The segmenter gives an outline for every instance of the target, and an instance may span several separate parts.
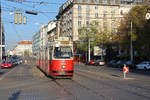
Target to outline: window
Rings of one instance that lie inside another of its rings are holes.
[[[120,4],[132,4],[132,0],[120,0]],[[135,1],[134,0],[134,2],[135,2]]]
[[[85,0],[86,3],[89,3],[91,1],[89,0]]]
[[[103,0],[103,4],[104,2],[106,5],[107,1],[108,0]]]
[[[81,21],[78,21],[78,27],[81,27]]]
[[[106,18],[107,16],[106,12],[105,14],[104,12],[103,17]]]
[[[107,11],[107,6],[104,6],[103,8],[103,12],[106,13]]]
[[[70,47],[55,47],[54,52],[54,57],[57,58],[68,58],[72,57],[72,51]]]
[[[113,14],[110,15],[112,16],[110,17],[115,18],[115,15]]]
[[[95,3],[98,3],[100,1],[98,0],[94,0]]]
[[[89,18],[90,16],[90,14],[88,13],[86,13],[86,18]]]
[[[107,30],[107,22],[104,22],[103,25],[104,30]]]
[[[115,0],[110,0],[110,4],[114,5],[115,4]]]
[[[90,11],[90,6],[88,4],[86,7],[86,11]]]
[[[115,13],[115,8],[112,8],[111,11],[111,13]]]
[[[95,13],[95,18],[98,18],[98,13]]]
[[[143,0],[135,0],[135,2],[139,3],[143,2]]]
[[[121,9],[120,14],[123,15],[123,10],[122,11]]]
[[[78,18],[82,18],[82,14],[80,13],[78,13]]]
[[[89,21],[86,21],[86,25],[88,26],[89,25]]]
[[[95,10],[99,9],[98,8],[98,6],[95,6]]]
[[[82,6],[80,5],[78,5],[78,11],[81,11],[82,10]]]

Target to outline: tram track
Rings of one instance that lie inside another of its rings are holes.
[[[53,82],[58,86],[64,90],[64,93],[65,91],[68,95],[73,97],[75,99],[73,100],[78,100],[77,96],[73,95],[73,93],[66,88],[60,83],[55,79],[52,79]]]
[[[82,84],[72,79],[65,79],[65,82],[67,81],[68,83],[73,84],[74,84],[74,85],[86,90],[87,91],[88,91],[93,94],[101,97],[102,98],[104,99],[102,100],[112,100],[110,99],[104,95],[100,94],[101,93],[97,92],[90,88],[85,86],[85,85]],[[76,99],[74,100],[78,100],[78,97],[73,95],[74,94],[70,91],[72,90],[70,90],[67,88],[66,88],[64,84],[66,84],[62,82],[61,83],[61,78],[59,83],[59,80],[54,80],[52,81],[56,83],[54,84],[56,84],[62,88],[63,88],[66,93],[74,97]]]
[[[80,83],[74,80],[70,80],[73,82],[77,84],[81,87],[86,89],[87,90],[93,92],[91,93],[98,95],[96,96],[100,96],[106,100],[112,100],[110,99],[109,99],[105,96],[101,94],[98,92],[97,92],[90,88],[85,86],[86,85],[83,85]]]
[[[142,93],[137,93],[137,91],[132,91],[127,88],[122,88],[118,86],[110,84],[110,83],[105,82],[101,81],[102,85],[103,84],[109,87],[113,87],[115,89],[122,90],[128,93],[138,96],[142,97],[148,100],[150,100],[150,97],[145,95],[140,94]],[[87,72],[84,72],[84,74],[82,71],[78,70],[79,72],[74,73],[77,75],[84,78],[97,81],[100,81],[100,79],[99,78],[95,78],[94,74],[91,74]],[[89,74],[92,75],[93,76],[89,76]],[[79,73],[80,72],[82,72],[82,73],[83,74]],[[112,99],[107,99],[110,100]],[[135,86],[134,88],[136,88]],[[101,76],[100,75],[100,77],[101,77]],[[132,86],[132,88],[133,88],[133,87]]]

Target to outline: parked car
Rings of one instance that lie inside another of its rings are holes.
[[[136,67],[133,61],[126,61],[125,63],[127,67],[129,67],[131,69],[135,69]]]
[[[4,68],[12,68],[13,66],[13,62],[11,61],[3,61],[1,65],[2,70]]]
[[[90,60],[92,61],[85,63],[88,65],[94,65],[95,64],[94,60]]]
[[[125,62],[125,61],[120,60],[116,62],[116,67],[122,68],[124,66]]]
[[[136,65],[137,69],[142,69],[149,70],[150,68],[150,62],[148,61],[145,61],[141,62],[141,63]]]
[[[105,61],[101,59],[97,60],[95,60],[95,65],[100,65],[101,66],[105,65]]]
[[[114,60],[110,60],[112,61],[108,62],[108,65],[111,67],[116,67],[116,62],[118,61]]]
[[[23,60],[22,62],[22,59],[18,58],[17,60],[17,64],[22,64]]]

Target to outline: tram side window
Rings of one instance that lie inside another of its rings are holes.
[[[72,57],[72,51],[70,47],[55,47],[54,52],[54,57],[57,58],[68,58]]]

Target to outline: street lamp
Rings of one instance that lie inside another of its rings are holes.
[[[133,61],[133,45],[132,36],[132,32],[133,28],[132,30],[133,26],[133,23],[131,19],[130,26],[131,30],[130,28],[131,33],[130,36],[131,34],[130,39],[130,60]],[[132,5],[134,2],[134,0],[130,1],[127,2],[131,4],[131,8],[133,5]]]

